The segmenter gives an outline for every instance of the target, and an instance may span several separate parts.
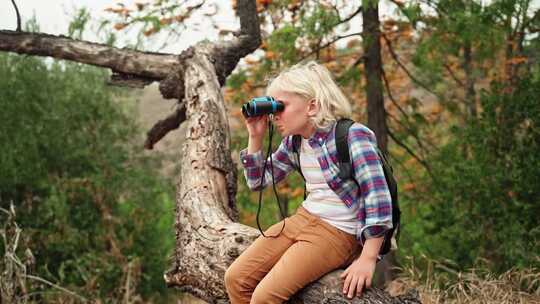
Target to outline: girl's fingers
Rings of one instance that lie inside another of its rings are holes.
[[[356,285],[357,287],[358,278],[357,276],[353,276],[353,280],[352,278],[348,291],[348,293],[347,297],[352,299],[355,293]]]
[[[346,294],[348,291],[349,287],[352,277],[351,275],[347,275],[347,276],[344,283],[343,293]]]
[[[246,118],[247,122],[251,123],[256,121],[260,119],[260,116],[257,116],[253,117],[248,117]]]
[[[363,291],[364,285],[364,281],[365,281],[363,277],[361,277],[358,281],[356,287],[356,296],[361,296]]]

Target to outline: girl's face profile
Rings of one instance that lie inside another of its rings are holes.
[[[316,113],[313,108],[314,103],[297,94],[283,91],[278,91],[273,94],[274,98],[284,103],[284,110],[274,114],[274,123],[278,129],[282,136],[298,134],[302,135],[306,138],[310,136],[314,129],[309,119],[309,117],[314,115]]]

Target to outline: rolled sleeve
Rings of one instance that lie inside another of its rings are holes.
[[[376,238],[384,236],[387,230],[388,231],[392,226],[391,222],[389,227],[387,224],[381,225],[375,225],[367,226],[367,225],[361,228],[359,234],[358,232],[359,238],[360,243],[363,247],[365,241],[368,239],[372,238]]]
[[[285,138],[275,152],[271,156],[271,162],[269,157],[265,169],[264,166],[264,157],[262,151],[257,151],[259,152],[249,154],[246,148],[240,152],[240,161],[244,169],[244,174],[248,186],[251,190],[256,191],[260,190],[273,181],[277,184],[287,176],[287,175],[293,168],[289,155],[288,144],[287,138]]]
[[[392,202],[390,192],[384,174],[382,163],[377,153],[375,136],[373,132],[364,126],[354,124],[349,131],[349,141],[351,144],[351,153],[356,180],[360,188],[361,198],[363,201],[362,207],[359,211],[359,217],[360,223],[357,237],[363,245],[365,239],[380,237],[384,235],[386,231],[392,228]]]
[[[249,169],[249,168],[262,167],[263,165],[263,158],[262,151],[259,150],[258,152],[249,154],[248,153],[247,149],[243,149],[245,150],[240,151],[240,159],[242,164],[244,168]]]

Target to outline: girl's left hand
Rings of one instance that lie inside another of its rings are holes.
[[[346,294],[349,299],[352,299],[356,292],[356,296],[361,296],[363,289],[371,287],[372,279],[375,269],[376,263],[376,259],[372,259],[364,258],[361,256],[351,264],[340,276],[341,279],[345,278],[343,293]]]

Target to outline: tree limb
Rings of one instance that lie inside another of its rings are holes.
[[[259,23],[255,1],[245,0],[238,0],[237,6],[238,8],[236,12],[239,17],[241,28],[235,40],[228,42],[224,42],[216,45],[214,49],[214,64],[220,85],[224,84],[227,76],[233,71],[240,59],[254,51],[261,45],[262,41]]]
[[[133,88],[143,88],[153,82],[153,80],[148,78],[136,77],[130,74],[113,73],[111,76],[110,80],[108,82],[109,85],[121,86]]]
[[[336,42],[339,40],[350,37],[355,36],[361,36],[362,33],[360,32],[356,32],[358,33],[353,33],[341,36],[338,36],[336,37],[332,40],[318,47],[302,57],[301,58],[299,61],[301,61],[316,53],[317,53]]]
[[[185,107],[182,105],[177,108],[175,112],[170,115],[166,118],[157,122],[147,133],[147,138],[144,145],[144,149],[153,149],[154,144],[160,140],[169,132],[178,128],[182,122],[186,120],[186,116]]]
[[[320,45],[309,53],[308,54],[301,57],[299,61],[301,61],[309,57],[314,54],[318,55],[320,51],[331,45],[336,42],[342,39],[354,36],[361,36],[362,32],[357,32],[359,33],[354,33],[335,37],[332,41],[328,42],[321,46],[322,45]],[[362,6],[359,6],[356,11],[355,11],[350,15],[344,19],[341,19],[336,23],[331,27],[335,27],[341,24],[345,23],[349,21],[362,12],[363,9]]]
[[[164,54],[138,51],[127,49],[121,49],[101,44],[77,40],[64,36],[58,36],[40,33],[36,33],[18,32],[6,30],[0,30],[0,51],[17,52],[15,53],[42,56],[48,56],[60,59],[64,59],[106,68],[110,68],[113,72],[130,75],[146,79],[161,80],[165,78],[178,61],[178,56],[171,54]]]
[[[524,22],[523,24],[522,31],[524,31],[528,28],[529,28],[532,23],[538,21],[536,20],[540,20],[540,9],[536,10],[534,15],[529,19],[525,21]],[[534,33],[533,29],[530,29],[532,33],[533,31]]]
[[[18,32],[22,31],[21,24],[21,19],[19,11],[17,6],[15,2],[15,0],[11,0],[12,3],[16,12],[17,21],[17,25],[16,30]]]
[[[210,47],[210,59],[214,64],[215,70],[220,86],[224,85],[227,78],[234,69],[241,58],[252,52],[258,48],[262,42],[261,37],[255,2],[243,0],[239,1],[237,13],[240,19],[241,28],[235,39],[232,41],[223,42],[217,45]],[[173,72],[169,73],[165,79],[160,82],[159,88],[164,98],[175,98],[179,99],[179,104],[183,103],[185,91],[184,77],[186,61],[191,59],[195,55],[197,47],[190,47],[181,54],[178,58],[178,63]],[[185,109],[184,105],[180,105],[176,112],[164,119],[157,122],[147,134],[147,139],[145,143],[145,149],[152,149],[154,145],[169,132],[177,128],[186,118]],[[201,47],[206,43],[201,43]]]
[[[409,117],[410,117],[401,107],[397,102],[393,96],[390,89],[389,83],[383,68],[382,72],[382,76],[388,96],[392,103],[397,107],[399,112],[404,116],[407,121],[408,123],[409,121]],[[422,142],[418,136],[410,127],[410,125],[406,125],[396,118],[391,114],[387,112],[387,115],[407,130],[408,134],[414,137],[417,142],[419,147],[425,152],[427,151]]]
[[[449,63],[443,63],[444,68],[445,68],[451,77],[456,83],[459,86],[465,88],[465,84],[460,80],[457,77],[454,72],[448,64]]]
[[[356,11],[355,11],[350,15],[346,18],[344,19],[340,19],[340,21],[334,25],[334,27],[347,22],[349,21],[362,12],[363,7],[361,6],[359,6]]]
[[[86,298],[76,293],[51,282],[44,279],[40,277],[31,275],[25,275],[26,278],[38,281],[42,283],[46,284],[74,297],[75,297],[84,303],[90,302]]]
[[[433,174],[432,173],[431,168],[428,163],[416,155],[412,149],[410,148],[404,143],[400,140],[389,130],[388,129],[388,133],[394,142],[403,148],[415,159],[424,167],[430,176],[434,179],[435,179]]]
[[[391,41],[388,38],[384,33],[381,33],[381,35],[384,39],[387,45],[390,52],[391,56],[398,65],[398,66],[402,68],[409,78],[419,85],[428,92],[432,94],[437,97],[440,97],[426,85],[421,81],[412,75],[412,74],[404,65],[399,59],[396,53],[393,48]]]

